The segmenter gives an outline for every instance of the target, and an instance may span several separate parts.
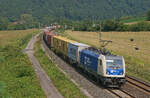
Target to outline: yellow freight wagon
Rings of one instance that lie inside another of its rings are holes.
[[[68,43],[73,43],[77,41],[70,40],[64,37],[58,36],[54,36],[53,39],[53,47],[57,52],[61,53],[66,56],[68,55]]]

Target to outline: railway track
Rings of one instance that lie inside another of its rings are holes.
[[[120,89],[114,88],[109,88],[105,89],[105,90],[110,93],[116,97],[121,98],[137,98],[135,96],[126,91],[121,89],[120,87]],[[78,72],[83,75],[85,76],[83,77],[85,77],[91,82],[97,86],[101,88],[103,86],[99,84],[96,82],[97,81],[93,79],[95,78],[91,79],[91,77],[88,77],[90,76],[81,71]]]
[[[126,78],[126,82],[127,80],[126,85],[130,85],[130,86],[135,88],[141,92],[143,92],[143,94],[150,96],[150,83],[145,82],[134,77],[128,76],[127,74]]]
[[[89,81],[93,83],[94,84],[92,84],[88,82],[85,79],[81,76],[76,74],[78,73],[72,71],[75,69],[69,68],[69,71],[67,67],[71,67],[69,66],[63,66],[67,64],[66,63],[64,64],[61,63],[64,62],[62,59],[57,59],[59,58],[56,54],[52,53],[52,51],[49,50],[49,52],[51,52],[50,55],[54,60],[57,60],[57,62],[62,62],[57,65],[61,64],[60,65],[59,67],[64,70],[69,74],[74,74],[70,77],[75,77],[74,79],[76,81],[86,89],[87,89],[87,90],[93,97],[98,98],[98,95],[100,95],[98,91],[103,90],[108,92],[115,96],[115,97],[122,98],[150,98],[150,84],[137,79],[130,76],[126,76],[126,79],[127,81],[125,85],[119,89],[105,89],[100,85],[96,83],[97,82],[92,79],[89,80],[89,78],[85,73],[84,75],[84,72],[77,70],[80,72],[77,72],[81,74],[88,79]],[[80,82],[85,80],[87,82],[82,83]],[[92,89],[94,90],[94,93],[89,90]],[[47,48],[47,46],[45,45],[44,46]],[[78,77],[82,77],[81,79]],[[45,44],[44,41],[42,42]],[[76,79],[79,78],[79,79],[80,80]],[[78,76],[77,77],[76,77],[74,76]],[[100,91],[102,92],[104,91]],[[96,92],[96,96],[95,94]],[[91,87],[88,87],[89,86]]]
[[[117,97],[122,98],[134,98],[134,96],[133,96],[127,92],[122,91],[124,90],[118,89],[106,89]]]
[[[109,92],[115,96],[121,98],[150,98],[150,84],[141,80],[137,79],[138,78],[132,77],[127,75],[126,77],[126,81],[127,81],[125,85],[126,86],[128,87],[129,85],[130,90],[127,90],[123,88],[118,89],[106,88],[108,89],[104,89]],[[90,81],[97,86],[101,87],[102,86],[97,83],[97,82],[86,75],[82,72],[79,73],[84,74],[85,77],[89,79],[90,78]],[[139,89],[138,90],[138,91],[135,90]]]

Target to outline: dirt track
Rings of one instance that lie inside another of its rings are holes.
[[[24,51],[28,56],[30,60],[33,64],[33,67],[37,76],[40,81],[41,86],[43,90],[44,91],[46,96],[48,97],[46,98],[63,98],[63,97],[54,86],[52,82],[46,73],[40,65],[38,61],[34,56],[33,53],[34,55],[34,50],[33,52],[34,46],[35,41],[36,43],[37,38],[40,34],[40,33],[36,35],[37,36],[32,37],[31,41],[30,41]]]

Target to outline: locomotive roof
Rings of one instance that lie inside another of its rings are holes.
[[[110,59],[122,59],[122,56],[105,56],[105,58],[109,60]]]
[[[89,47],[85,49],[95,52],[97,54],[107,55],[112,56],[116,56],[112,54],[110,54],[112,53],[107,50],[100,50],[96,48],[92,47]]]

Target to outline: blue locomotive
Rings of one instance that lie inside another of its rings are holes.
[[[104,86],[111,87],[118,87],[122,86],[125,82],[125,62],[123,57],[121,56],[119,56],[113,55],[109,53],[105,54],[100,51],[96,49],[93,49],[89,46],[85,44],[79,43],[70,43],[68,49],[68,57],[72,60],[77,63],[77,67],[78,66],[85,70],[96,77],[98,81],[100,81]]]

